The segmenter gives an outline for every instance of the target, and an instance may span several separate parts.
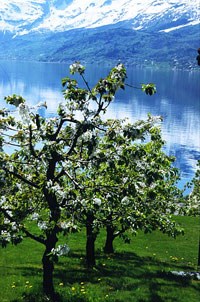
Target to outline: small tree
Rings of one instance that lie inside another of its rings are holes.
[[[186,198],[185,204],[186,212],[187,214],[195,216],[199,216],[200,214],[200,160],[198,160],[197,165],[197,169],[195,175],[192,180],[188,185],[191,189],[192,186],[192,191]]]
[[[122,236],[127,242],[126,230],[136,233],[138,229],[148,232],[158,229],[165,233],[174,237],[182,231],[171,218],[171,214],[178,211],[182,195],[176,184],[179,178],[178,170],[172,166],[174,158],[166,155],[162,149],[164,143],[161,138],[160,128],[156,124],[161,121],[160,117],[151,117],[150,115],[146,121],[139,121],[134,124],[130,124],[125,120],[111,120],[107,121],[107,130],[103,137],[99,137],[90,155],[90,159],[84,159],[91,164],[87,168],[87,172],[81,181],[84,185],[86,196],[82,201],[88,205],[82,208],[85,219],[86,229],[89,225],[91,243],[89,252],[94,251],[94,243],[100,227],[106,227],[107,235],[104,251],[107,253],[113,253],[113,240],[118,236]],[[92,195],[87,192],[88,188],[92,189]],[[91,267],[96,261],[90,263]]]
[[[162,150],[163,144],[159,127],[155,125],[155,119],[150,117],[146,122],[141,121],[133,125],[129,126],[129,131],[125,132],[124,142],[126,147],[121,144],[121,148],[122,152],[117,164],[112,165],[112,172],[109,174],[112,181],[112,176],[121,174],[121,179],[118,180],[120,184],[118,188],[118,194],[109,197],[114,206],[108,208],[108,217],[106,226],[107,232],[107,236],[104,249],[105,253],[113,253],[113,240],[120,235],[127,243],[131,239],[127,236],[126,231],[136,234],[138,230],[143,230],[145,233],[159,230],[169,235],[174,237],[182,232],[178,225],[173,220],[171,214],[178,213],[182,193],[176,186],[179,176],[178,170],[173,167],[174,158],[166,155]]]
[[[74,220],[76,210],[83,206],[76,201],[85,190],[83,185],[77,181],[78,174],[87,174],[87,164],[83,155],[91,152],[92,144],[85,141],[84,136],[87,132],[95,135],[106,132],[106,123],[101,120],[101,116],[106,110],[118,89],[123,88],[126,75],[125,67],[121,64],[112,69],[108,77],[99,81],[91,91],[84,77],[84,67],[78,63],[74,63],[70,68],[71,74],[78,72],[82,77],[86,85],[86,89],[80,88],[76,80],[68,78],[62,80],[65,103],[59,104],[57,114],[54,118],[44,118],[29,108],[25,100],[20,96],[13,95],[5,98],[7,102],[17,108],[19,114],[3,108],[0,112],[0,145],[2,149],[0,155],[1,184],[3,188],[0,202],[1,224],[1,243],[4,248],[9,242],[17,244],[23,240],[24,234],[44,246],[44,253],[42,258],[43,268],[43,289],[45,294],[54,300],[55,296],[53,281],[54,261],[59,256],[68,253],[68,245],[57,245],[59,232],[65,233],[76,227]],[[38,227],[38,231],[33,234],[32,229],[33,223]],[[6,152],[5,146],[12,147],[12,153]],[[46,104],[39,104],[39,106],[46,106]]]
[[[69,249],[67,244],[58,245],[59,233],[65,234],[76,229],[84,223],[87,231],[86,256],[88,267],[95,265],[94,245],[99,228],[103,226],[112,226],[116,235],[116,228],[120,227],[123,231],[131,228],[135,230],[141,226],[144,229],[152,229],[166,225],[165,231],[171,225],[168,221],[167,209],[175,205],[169,203],[167,207],[161,193],[165,192],[165,197],[174,195],[174,187],[170,188],[170,178],[173,185],[175,178],[166,176],[175,173],[171,166],[171,159],[165,156],[161,151],[162,144],[159,131],[155,125],[158,119],[153,118],[130,125],[126,121],[114,120],[104,120],[103,115],[112,101],[118,89],[124,89],[125,85],[126,71],[123,65],[119,64],[111,70],[108,76],[101,80],[91,89],[84,77],[84,67],[79,63],[74,63],[69,67],[72,74],[76,72],[81,76],[87,88],[80,88],[76,80],[68,77],[64,78],[62,82],[65,102],[58,105],[57,115],[53,118],[45,118],[39,115],[36,108],[31,109],[22,97],[14,95],[5,98],[8,104],[12,104],[17,111],[13,112],[4,108],[0,112],[0,161],[1,189],[0,209],[1,233],[0,238],[3,248],[9,243],[18,244],[27,236],[44,246],[44,252],[42,257],[43,271],[43,292],[54,301],[56,299],[53,281],[54,262],[62,255],[66,255]],[[142,85],[143,90],[150,95],[155,92],[154,84]],[[136,144],[137,140],[142,140],[150,134],[150,142],[145,144]],[[6,152],[6,146],[12,147],[12,152]],[[157,218],[159,209],[163,209],[161,215]],[[33,224],[39,229],[33,233]],[[45,103],[37,105],[46,107]],[[164,179],[168,179],[165,186]],[[169,191],[167,196],[167,186]],[[149,211],[152,215],[151,220]]]
[[[195,216],[200,216],[200,160],[198,160],[197,165],[197,169],[195,175],[192,180],[190,184],[187,185],[190,187],[192,187],[192,192],[186,198],[184,206],[184,213],[188,215]],[[197,264],[199,268],[200,266],[200,229],[199,231],[199,238],[198,257],[198,262]]]

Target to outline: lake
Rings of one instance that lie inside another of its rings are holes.
[[[151,68],[136,68],[132,67],[127,69],[127,83],[140,88],[141,83],[155,83],[157,88],[157,93],[152,96],[147,96],[138,89],[126,87],[125,91],[120,91],[106,114],[106,117],[120,118],[127,117],[132,121],[139,119],[146,119],[148,113],[155,115],[162,115],[164,119],[162,126],[162,131],[163,137],[166,142],[165,148],[165,152],[176,157],[175,165],[181,170],[181,179],[179,186],[181,187],[194,176],[197,160],[200,159],[200,69],[195,71],[171,70],[167,70]],[[69,65],[56,63],[41,63],[6,61],[0,61],[0,107],[5,107],[4,96],[10,95],[15,93],[24,97],[28,103],[34,105],[41,101],[46,101],[48,106],[47,112],[42,113],[49,116],[55,114],[58,103],[63,100],[62,95],[61,79],[69,74]],[[100,77],[106,76],[112,66],[108,67],[87,65],[85,75],[89,84],[94,85]]]

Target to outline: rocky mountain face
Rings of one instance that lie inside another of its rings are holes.
[[[106,60],[110,61],[119,59],[131,63],[131,61],[170,61],[174,64],[180,60],[180,55],[183,51],[183,59],[188,61],[193,54],[200,45],[200,22],[199,15],[200,7],[199,0],[86,0],[26,0],[1,0],[0,9],[0,59],[7,58],[59,61],[65,61],[82,58],[89,62],[94,61],[94,57],[98,61]]]

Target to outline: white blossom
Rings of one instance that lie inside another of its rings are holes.
[[[27,174],[29,175],[26,175],[26,179],[30,181],[32,180],[32,178],[31,174]]]
[[[42,230],[47,230],[48,229],[48,225],[47,224],[45,221],[39,221],[38,223],[38,227]]]
[[[22,192],[22,184],[18,183],[16,183],[16,185],[20,192],[21,190]]]
[[[122,205],[128,205],[130,202],[129,198],[126,196],[121,200]]]
[[[51,189],[51,190],[55,192],[55,193],[58,192],[62,191],[62,190],[59,184],[56,184],[52,186]]]
[[[8,218],[4,218],[4,224],[10,224],[10,220]]]
[[[121,64],[118,64],[115,68],[119,71],[123,70],[123,64],[119,63]]]
[[[18,230],[18,227],[16,222],[12,222],[11,225],[12,231],[14,231]]]
[[[85,199],[81,199],[83,200],[80,200],[80,202],[82,206],[86,206],[87,205],[87,201]]]
[[[94,198],[94,204],[95,204],[99,206],[101,205],[101,199],[99,198]]]
[[[73,74],[77,72],[81,73],[82,72],[83,72],[85,68],[83,68],[85,67],[78,62],[73,63],[72,66],[71,64],[69,68],[71,73]]]
[[[58,246],[57,248],[53,248],[51,251],[52,254],[57,256],[60,257],[58,256],[63,256],[68,254],[70,250],[69,246],[66,244],[62,245],[58,245]]]
[[[0,206],[2,206],[6,201],[6,197],[5,196],[1,196],[0,201]]]
[[[13,217],[13,214],[11,210],[8,210],[7,213],[10,217]]]
[[[19,108],[19,114],[23,123],[30,124],[30,120],[29,109],[28,105],[27,105],[23,103],[21,103],[18,108]]]
[[[11,240],[11,236],[10,232],[9,232],[5,230],[1,231],[1,237],[7,241],[10,242]]]
[[[60,226],[63,230],[67,230],[70,226],[70,223],[62,222],[61,221]]]
[[[93,132],[90,130],[88,130],[88,131],[84,133],[82,137],[87,141],[91,140],[93,135]]]
[[[15,171],[14,170],[14,166],[12,164],[8,163],[7,162],[7,166],[6,164],[8,170],[11,172]]]
[[[33,213],[31,217],[31,218],[34,222],[35,219],[37,221],[39,217],[39,214],[37,213]]]
[[[66,193],[60,185],[58,184],[53,185],[53,182],[50,180],[47,184],[47,188],[51,190],[52,192],[56,194],[57,197],[63,201],[63,199],[67,198],[66,197]]]
[[[48,188],[52,188],[53,184],[53,181],[50,179],[46,184],[47,189]]]
[[[186,277],[194,278],[200,281],[200,273],[198,272],[192,272],[176,271],[171,271],[172,274],[177,276]]]
[[[126,184],[128,181],[129,180],[128,177],[124,177],[122,180],[123,184]]]

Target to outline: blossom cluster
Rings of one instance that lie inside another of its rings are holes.
[[[0,206],[2,206],[6,201],[6,197],[5,196],[1,196],[0,201]]]
[[[67,196],[66,192],[64,190],[64,188],[63,188],[57,183],[54,184],[52,181],[53,180],[49,180],[46,185],[46,186],[48,189],[50,191],[56,195],[58,199],[59,202],[63,202],[63,201]]]
[[[48,227],[47,222],[43,221],[39,221],[38,224],[39,229],[43,230],[44,231],[48,229]]]
[[[59,257],[62,256],[64,256],[68,254],[70,250],[69,246],[66,244],[62,245],[58,245],[58,246],[57,248],[53,248],[51,251],[52,254]]]
[[[85,68],[85,67],[78,62],[74,62],[76,63],[71,64],[69,68],[70,68],[70,73],[73,74],[77,72],[81,74],[84,72]]]
[[[21,103],[19,106],[19,114],[23,122],[23,123],[30,124],[30,111],[28,105],[24,103]]]

